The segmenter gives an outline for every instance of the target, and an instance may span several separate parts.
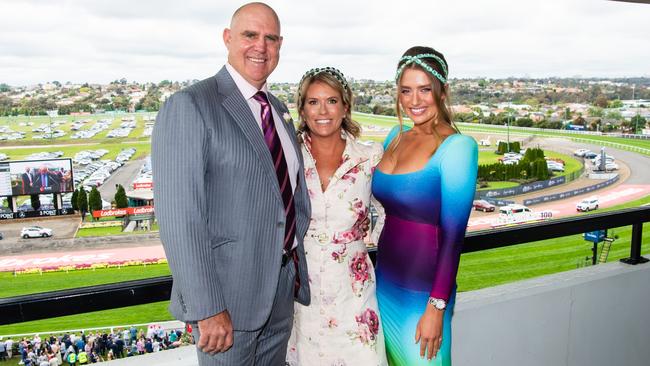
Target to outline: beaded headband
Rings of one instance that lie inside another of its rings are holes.
[[[396,75],[396,82],[398,82],[402,72],[407,65],[414,63],[418,64],[420,66],[439,80],[442,84],[446,84],[447,82],[446,76],[448,75],[446,64],[440,57],[434,54],[429,53],[425,54],[420,54],[413,56],[403,56],[398,62],[406,61],[398,68]],[[427,64],[420,59],[424,58],[431,58],[436,60],[440,65],[445,75],[444,76]]]
[[[333,67],[325,67],[321,68],[314,68],[306,72],[301,79],[299,85],[301,85],[305,79],[315,76],[321,73],[326,73],[331,75],[335,77],[341,84],[345,89],[349,89],[348,84],[345,78],[341,72],[337,69]]]

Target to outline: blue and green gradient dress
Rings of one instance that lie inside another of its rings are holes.
[[[451,321],[454,306],[457,272],[464,237],[474,195],[477,172],[478,148],[473,138],[459,134],[454,134],[446,137],[434,154],[423,168],[414,172],[402,174],[385,174],[376,168],[372,183],[373,194],[384,207],[386,214],[385,224],[378,243],[377,267],[376,271],[377,293],[389,364],[393,366],[440,365],[451,366]],[[442,344],[436,358],[430,361],[420,357],[420,345],[414,343],[416,326],[425,310],[429,296],[446,300],[448,304],[444,316]],[[390,133],[384,143],[385,150],[400,129],[397,125]]]

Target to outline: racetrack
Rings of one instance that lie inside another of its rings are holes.
[[[577,214],[575,206],[578,202],[587,197],[595,196],[599,198],[601,208],[610,207],[641,198],[650,194],[650,156],[640,154],[624,150],[606,147],[606,153],[615,157],[619,167],[620,180],[611,186],[592,192],[562,200],[531,206],[532,211],[551,211],[554,218],[575,215]],[[578,143],[565,138],[553,137],[534,137],[527,142],[526,146],[538,146],[544,149],[572,155],[575,150],[583,148],[596,152],[600,152],[600,146],[592,144]],[[573,190],[598,183],[598,181],[587,178],[584,176],[579,179],[553,188],[508,198],[519,203],[524,199]],[[489,214],[473,211],[472,215],[468,224],[468,230],[478,230],[491,228],[491,224],[495,221],[498,214],[493,212]],[[478,139],[490,137],[494,140],[494,134],[476,133],[469,134]],[[521,140],[520,136],[515,140]]]

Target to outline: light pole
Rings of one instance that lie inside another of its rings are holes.
[[[635,100],[635,84],[633,84],[632,89],[632,101],[636,104],[637,110],[637,114],[634,118],[634,133],[636,136],[638,129],[638,122],[640,118],[639,107],[639,103],[636,103]]]
[[[510,120],[512,116],[512,111],[510,111],[507,120],[507,151],[510,152],[510,145],[509,134],[509,130]]]
[[[49,139],[51,140],[53,139],[52,122],[52,118],[58,116],[58,110],[48,110],[47,113],[49,117],[49,129],[50,135]]]

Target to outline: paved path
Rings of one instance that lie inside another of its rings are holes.
[[[131,189],[130,185],[137,176],[144,162],[144,159],[140,159],[136,160],[133,160],[126,163],[112,174],[109,177],[98,189],[103,199],[109,202],[113,201],[116,193],[116,184],[121,184],[127,191]]]

